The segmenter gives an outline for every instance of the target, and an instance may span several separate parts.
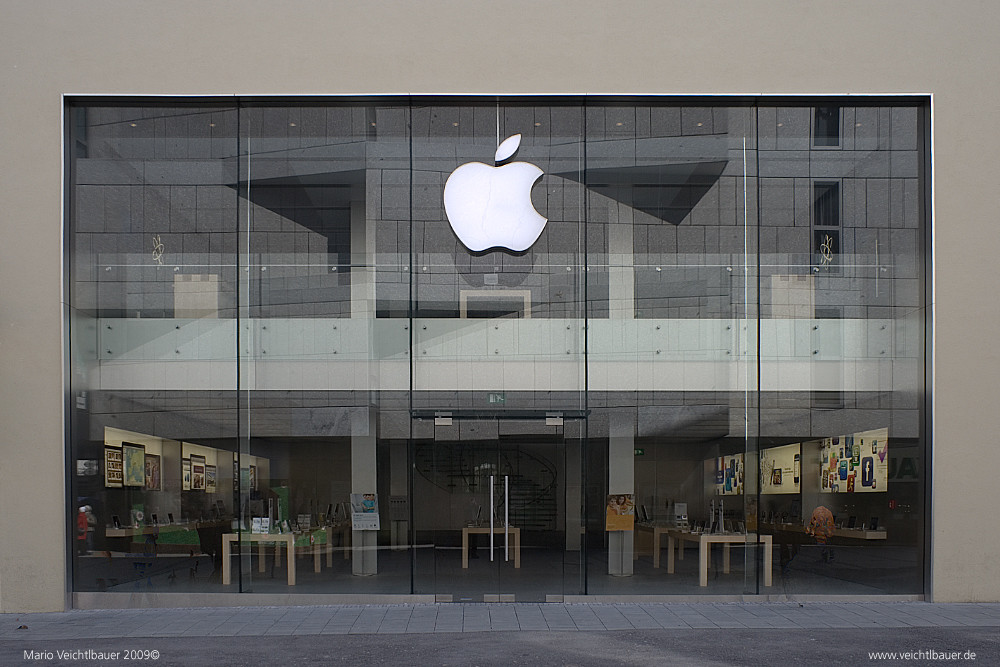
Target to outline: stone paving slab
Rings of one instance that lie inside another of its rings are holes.
[[[966,627],[1000,628],[1000,603],[856,602],[756,602],[752,603],[592,603],[546,604],[537,603],[350,605],[303,607],[274,607],[89,610],[33,614],[0,614],[0,639],[76,639],[130,637],[292,636],[326,634],[419,634],[439,632],[550,631],[580,632],[641,630],[818,628],[943,628]]]

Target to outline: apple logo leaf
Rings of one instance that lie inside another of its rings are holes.
[[[498,147],[495,154],[495,162],[498,164],[508,159],[518,150],[521,139],[521,134],[516,134],[503,141]]]

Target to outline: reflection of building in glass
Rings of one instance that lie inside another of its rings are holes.
[[[74,478],[73,494],[91,499],[100,521],[95,538],[111,559],[75,558],[74,590],[98,593],[134,586],[133,554],[155,536],[157,558],[140,571],[152,590],[169,590],[177,567],[197,573],[184,581],[190,592],[297,592],[431,595],[440,600],[551,600],[566,595],[603,594],[741,594],[757,575],[755,549],[709,586],[700,586],[697,559],[679,560],[669,577],[657,570],[665,543],[697,544],[705,532],[731,549],[746,549],[748,525],[782,553],[809,543],[809,512],[822,501],[834,514],[839,563],[855,558],[866,566],[834,573],[808,558],[779,559],[798,592],[922,594],[924,539],[920,485],[891,476],[889,452],[924,463],[919,379],[924,369],[922,308],[923,166],[920,104],[826,99],[791,105],[689,106],[670,100],[427,100],[367,102],[245,104],[70,102],[70,249],[72,395],[88,397],[73,413],[70,448],[74,460],[104,460],[109,474]],[[528,250],[470,252],[450,228],[442,188],[457,166],[492,155],[500,136],[523,135],[515,159],[537,165],[544,174],[526,195],[547,224]],[[878,453],[839,453],[833,469],[831,439],[874,440],[883,444]],[[272,545],[256,537],[236,556],[242,532],[278,534]],[[110,519],[139,511],[142,525],[116,529]],[[287,570],[292,553],[311,553],[315,566]],[[873,483],[899,500],[900,511],[887,511]],[[131,442],[139,453],[125,458],[125,483],[114,469]],[[282,574],[258,577],[264,565]]]

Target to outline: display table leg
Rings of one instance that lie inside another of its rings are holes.
[[[292,586],[296,584],[296,561],[294,551],[294,537],[290,536],[286,543],[288,550],[288,585]]]
[[[667,574],[673,574],[675,570],[675,538],[668,533],[667,536]]]
[[[258,551],[258,569],[259,573],[264,573],[266,569],[265,566],[266,557],[265,552],[265,543],[262,541],[260,541]]]
[[[326,545],[327,567],[332,569],[333,565],[333,555],[332,534],[328,534],[328,537]]]
[[[707,587],[709,562],[710,558],[710,546],[708,542],[704,540],[699,540],[699,585],[702,587]]]
[[[730,543],[726,542],[723,545],[723,571],[726,575],[730,573]]]
[[[468,564],[469,532],[467,529],[463,529],[462,546],[462,565],[463,569],[468,569]]]
[[[768,535],[762,538],[764,553],[764,586],[769,588],[772,584],[773,550],[772,536]]]
[[[222,543],[222,554],[223,568],[222,581],[223,585],[229,585],[231,582],[231,570],[230,566],[231,554],[231,541],[228,537],[224,537]]]
[[[283,546],[282,542],[278,541],[279,542],[275,542],[275,563],[276,567],[281,567],[282,559],[282,552]]]
[[[315,573],[321,573],[321,546],[313,543],[312,548],[313,552],[314,568]]]
[[[521,554],[520,543],[520,528],[513,530],[514,540],[514,557],[515,563],[514,567],[518,570],[521,566],[520,558]]]

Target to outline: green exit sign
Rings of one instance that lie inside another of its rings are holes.
[[[488,402],[491,404],[505,404],[505,395],[502,393],[488,393]]]
[[[634,448],[634,455],[637,456],[643,456],[644,454],[644,449],[640,448],[636,448],[635,450]]]

